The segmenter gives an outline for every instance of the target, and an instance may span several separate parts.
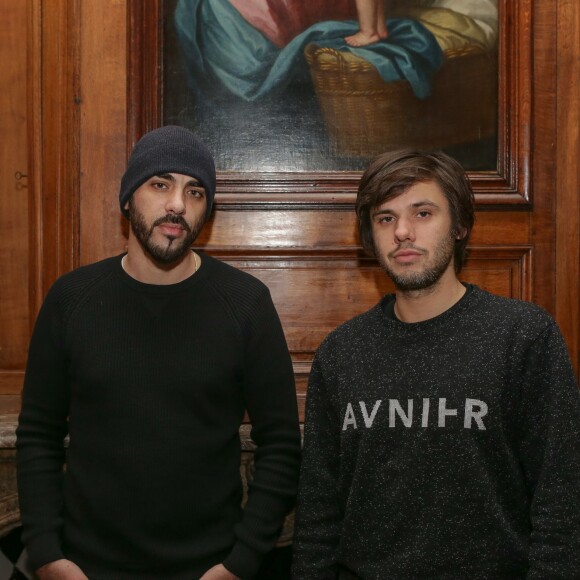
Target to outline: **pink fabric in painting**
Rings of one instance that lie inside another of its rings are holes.
[[[272,42],[279,47],[284,46],[300,33],[315,23],[328,20],[339,20],[356,19],[356,10],[354,0],[230,0],[231,4],[238,10],[245,20],[259,30]]]

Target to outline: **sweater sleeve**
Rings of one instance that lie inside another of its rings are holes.
[[[62,506],[63,502],[62,493],[63,466],[65,461],[64,440],[68,430],[67,424],[69,391],[68,374],[66,360],[62,347],[62,326],[58,303],[54,290],[48,296],[37,319],[30,345],[22,399],[22,405],[17,432],[17,471],[19,498],[24,542],[27,547],[31,566],[34,570],[47,563],[64,557],[61,547],[61,531],[63,524]]]
[[[309,380],[306,407],[304,445],[296,521],[292,572],[294,580],[311,580],[336,578],[337,552],[340,539],[342,520],[339,497],[339,466],[340,446],[337,416],[331,404],[326,388],[323,373],[317,356],[314,360]]]
[[[245,355],[244,400],[252,426],[252,438],[257,447],[254,458],[255,468],[254,476],[249,486],[248,497],[241,522],[235,527],[236,543],[224,562],[225,567],[236,575],[244,579],[254,577],[265,553],[273,547],[279,536],[285,516],[294,505],[297,491],[300,457],[300,434],[293,368],[281,324],[268,290],[264,287],[244,329]]]
[[[549,578],[571,579],[580,577],[580,471],[580,395],[564,342],[556,325],[552,322],[536,340],[528,352],[524,374],[522,408],[524,432],[521,441],[520,456],[531,497],[531,529],[529,553],[529,569],[527,578],[531,580]]]

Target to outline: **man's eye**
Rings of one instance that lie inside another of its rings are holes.
[[[188,191],[188,194],[193,197],[201,198],[205,196],[205,192],[203,188],[196,188]]]
[[[421,217],[427,217],[431,215],[431,212],[425,210],[423,211],[418,212],[418,216]]]
[[[391,216],[382,216],[379,220],[378,219],[379,223],[390,223],[395,219]]]

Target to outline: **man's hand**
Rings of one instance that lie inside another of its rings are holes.
[[[88,578],[77,565],[70,561],[65,559],[61,559],[49,563],[43,566],[36,571],[36,573],[38,580],[88,580]]]
[[[205,573],[203,575],[199,580],[240,580],[239,578],[227,570],[222,564],[218,564],[210,569]]]

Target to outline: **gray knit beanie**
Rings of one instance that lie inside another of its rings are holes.
[[[133,150],[128,162],[127,168],[122,178],[119,196],[120,207],[123,214],[128,218],[128,212],[124,206],[136,190],[151,177],[167,173],[178,173],[196,178],[205,189],[207,202],[206,219],[210,215],[214,199],[216,183],[216,177],[214,161],[210,152],[201,140],[194,135],[191,131],[183,127],[169,125],[148,132],[138,141]]]

